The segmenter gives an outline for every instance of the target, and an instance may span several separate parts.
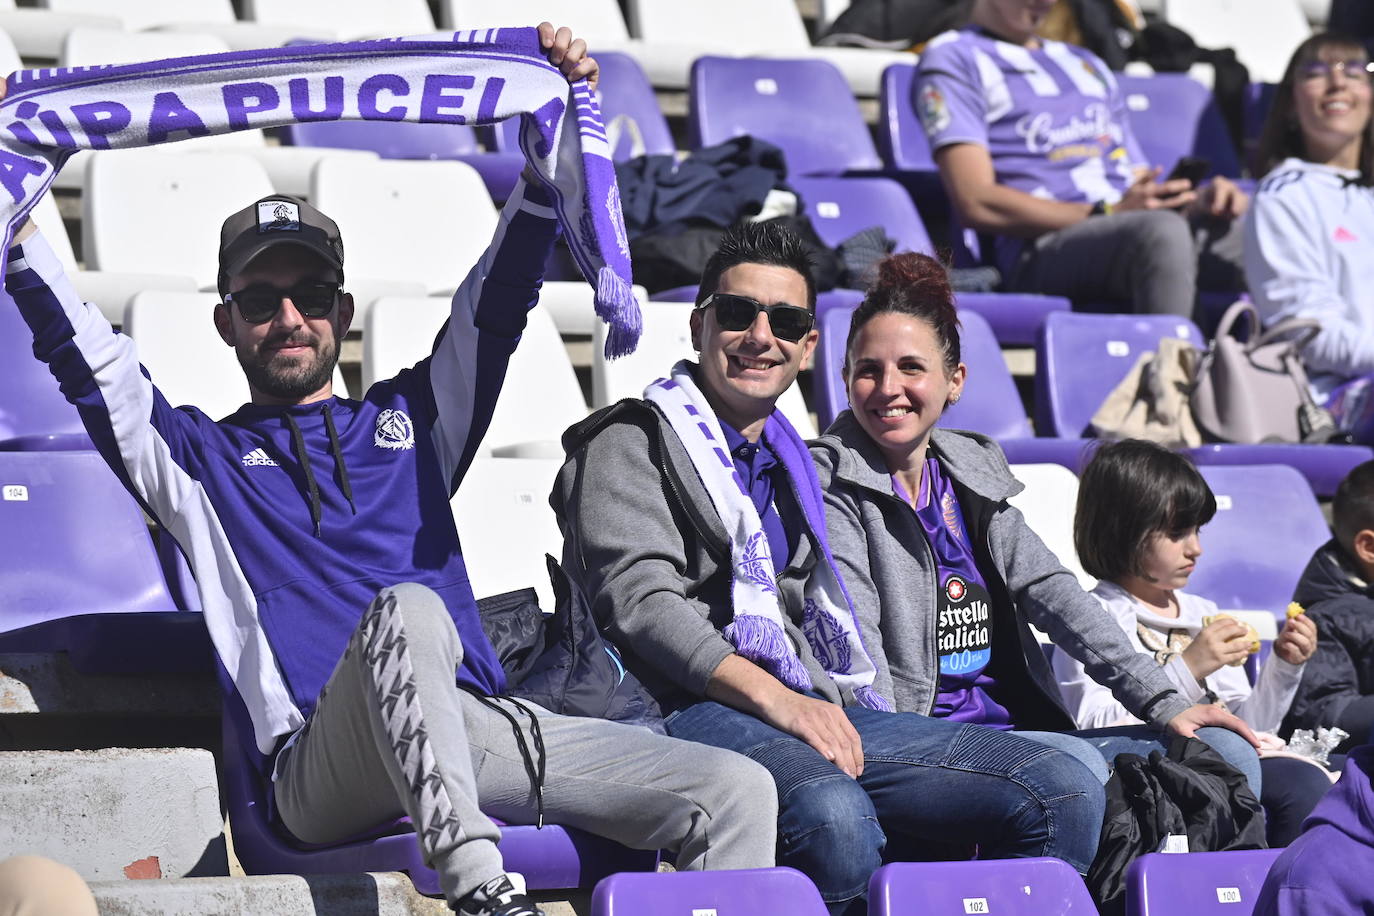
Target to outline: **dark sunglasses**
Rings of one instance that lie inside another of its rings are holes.
[[[289,297],[297,311],[304,317],[316,319],[327,316],[335,305],[341,286],[336,282],[313,280],[305,280],[285,289],[266,284],[255,284],[225,296],[225,302],[237,305],[243,320],[251,324],[259,324],[272,319],[277,313],[284,299]]]
[[[752,325],[761,311],[767,314],[772,334],[778,338],[790,342],[799,342],[814,327],[814,314],[808,309],[783,303],[764,305],[751,298],[732,294],[714,293],[707,297],[698,308],[713,307],[716,322],[722,329],[730,331],[744,331]]]

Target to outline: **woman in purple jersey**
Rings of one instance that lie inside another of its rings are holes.
[[[1025,733],[1075,754],[1106,782],[1109,762],[1120,752],[1147,753],[1166,744],[1161,729],[1202,738],[1245,773],[1257,795],[1261,784],[1252,733],[1239,719],[1215,706],[1192,705],[1130,643],[1007,501],[1021,489],[996,442],[976,433],[934,428],[945,409],[960,398],[968,371],[960,361],[958,319],[947,275],[938,261],[908,252],[882,261],[878,280],[852,316],[843,372],[851,406],[811,448],[827,500],[827,523],[833,551],[880,674],[874,688],[894,698],[896,709]],[[1051,670],[1030,626],[1043,630],[1148,726],[1075,732]]]

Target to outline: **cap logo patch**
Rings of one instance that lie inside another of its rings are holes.
[[[257,204],[258,216],[258,234],[280,231],[300,232],[300,219],[299,206],[291,201],[262,201]]]

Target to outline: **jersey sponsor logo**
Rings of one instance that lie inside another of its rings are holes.
[[[242,456],[241,460],[243,467],[279,467],[279,464],[261,448],[255,448],[248,453]]]
[[[966,590],[966,584],[963,579],[957,576],[951,576],[946,585],[946,594],[951,602],[958,602],[962,600]]]
[[[414,433],[412,421],[404,411],[393,409],[385,409],[378,415],[374,436],[374,444],[378,447],[391,450],[407,450],[414,448]]]
[[[927,134],[934,135],[946,129],[950,123],[950,115],[946,101],[942,93],[935,85],[928,83],[921,88],[918,99],[918,115]]]
[[[991,655],[991,614],[989,593],[983,586],[960,575],[951,573],[946,576],[938,614],[937,639],[940,672],[944,676],[972,679],[989,664]]]
[[[1109,108],[1104,103],[1094,102],[1085,106],[1081,116],[1076,115],[1057,125],[1053,115],[1048,112],[1029,114],[1016,121],[1016,131],[1025,141],[1028,152],[1064,159],[1064,151],[1070,147],[1079,156],[1098,155],[1123,143],[1124,139],[1120,126],[1113,121]]]

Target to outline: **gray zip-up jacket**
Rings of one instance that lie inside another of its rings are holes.
[[[734,619],[730,594],[730,549],[728,535],[683,445],[661,414],[648,401],[626,400],[601,410],[565,431],[563,444],[568,457],[557,478],[550,499],[564,537],[564,567],[580,585],[597,622],[623,654],[627,666],[653,694],[665,715],[704,698],[710,675],[735,649],[720,631]],[[820,553],[808,529],[778,581],[788,636],[822,698],[842,702],[836,686],[813,655],[799,627],[805,582]],[[784,518],[803,518],[796,494],[780,486],[775,497]]]
[[[937,428],[932,431],[930,450],[954,485],[979,569],[986,579],[993,604],[993,651],[989,670],[1019,729],[1067,730],[1075,727],[1059,695],[1055,678],[1029,625],[1033,624],[1047,633],[1059,649],[1082,661],[1091,677],[1108,688],[1136,716],[1152,699],[1174,688],[1150,657],[1134,651],[1116,623],[1078,583],[1006,500],[1022,489],[994,441],[979,434]],[[811,447],[825,496],[830,547],[855,604],[864,641],[879,668],[878,691],[895,698],[897,710],[930,713],[938,686],[935,561],[917,517],[896,493],[881,454],[848,410]],[[1149,719],[1162,725],[1192,704],[1175,691],[1153,705]]]

